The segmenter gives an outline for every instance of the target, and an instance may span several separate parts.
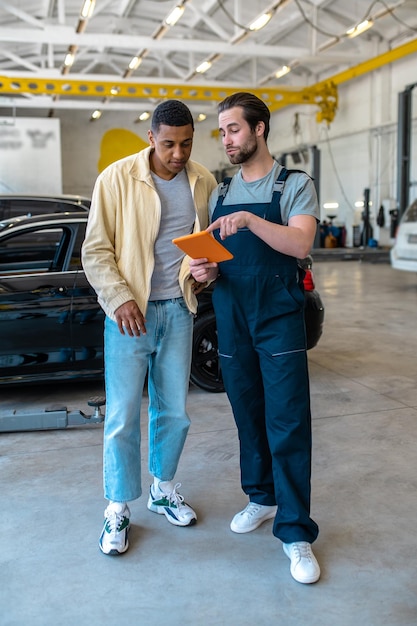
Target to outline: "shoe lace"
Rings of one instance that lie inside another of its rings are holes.
[[[184,497],[176,491],[181,487],[181,483],[176,483],[172,491],[167,497],[170,505],[179,508],[184,504]]]
[[[255,503],[251,502],[246,506],[245,512],[248,516],[252,516],[256,514],[261,510],[261,506]]]
[[[106,528],[110,534],[115,534],[119,531],[122,524],[124,520],[124,515],[111,510],[106,512]]]
[[[300,560],[303,558],[305,558],[311,561],[312,560],[312,556],[311,545],[307,542],[298,542],[294,543],[292,548],[297,559]]]

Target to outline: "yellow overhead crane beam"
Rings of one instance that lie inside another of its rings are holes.
[[[175,98],[190,101],[213,101],[218,102],[238,91],[236,87],[223,87],[204,85],[166,84],[153,84],[140,81],[111,80],[82,80],[68,76],[56,78],[5,76],[0,75],[0,94],[14,95],[19,94],[46,95],[56,95],[70,97],[84,97],[105,99],[124,98],[148,99]],[[397,48],[350,68],[314,85],[302,88],[280,87],[249,88],[250,91],[265,101],[272,112],[290,105],[303,104],[312,104],[318,106],[317,121],[330,123],[334,118],[338,104],[338,95],[337,86],[395,61],[405,56],[417,52],[417,38]]]
[[[237,87],[222,87],[205,85],[165,84],[150,84],[146,82],[136,81],[117,80],[113,81],[105,80],[71,79],[68,75],[64,78],[53,78],[6,76],[0,75],[0,93],[8,94],[57,95],[67,97],[112,98],[158,99],[165,98],[175,98],[190,101],[213,101],[218,102],[237,91]],[[313,86],[302,88],[280,87],[250,88],[251,92],[264,100],[272,111],[293,104],[315,104],[326,102],[329,97],[337,104],[337,93],[336,88],[325,84],[317,88]],[[329,110],[333,105],[328,103]]]
[[[378,69],[383,66],[394,62],[404,57],[417,52],[417,38],[409,42],[382,54],[376,57],[372,58],[353,67],[334,75],[330,78],[315,84],[316,88],[320,89],[330,81],[336,86]]]

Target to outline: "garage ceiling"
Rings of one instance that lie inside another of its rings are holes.
[[[162,97],[178,97],[188,101],[193,111],[207,114],[215,112],[216,102],[231,91],[248,90],[271,97],[277,108],[309,96],[318,99],[312,87],[326,84],[341,71],[346,79],[353,77],[357,66],[373,69],[378,66],[362,65],[371,59],[384,59],[379,65],[417,51],[417,0],[284,0],[273,2],[265,0],[99,0],[91,2],[92,16],[83,17],[84,0],[16,0],[9,2],[0,0],[0,107],[47,109],[51,116],[57,108],[112,110],[150,110]],[[367,19],[373,26],[354,38],[345,33]],[[256,30],[250,25],[264,13],[271,18],[263,28]],[[166,20],[177,5],[181,16],[175,24],[167,25]],[[276,74],[284,67],[291,71],[280,77]],[[207,62],[208,70],[201,73],[201,64]]]

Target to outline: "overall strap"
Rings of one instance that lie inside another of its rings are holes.
[[[276,192],[280,194],[281,196],[287,177],[292,172],[284,167],[283,166],[274,184],[273,190],[274,194]]]
[[[283,191],[284,190],[285,182],[292,170],[288,170],[283,166],[277,178],[274,183],[273,189],[273,193],[269,207],[266,213],[265,218],[271,221],[276,221],[273,219],[271,219],[273,215],[279,221],[276,223],[282,224],[282,219],[280,209],[280,202]]]
[[[301,173],[306,174],[306,172],[302,170],[298,169],[287,169],[283,166],[282,169],[274,184],[274,186],[273,191],[282,194],[285,182],[290,174],[295,173]]]
[[[273,194],[270,206],[278,216],[279,221],[278,223],[282,224],[282,220],[280,210],[280,202],[282,194],[284,189],[285,183],[289,175],[293,173],[302,173],[307,174],[303,170],[295,169],[287,169],[283,166],[277,178],[274,183]],[[267,215],[264,217],[268,218],[269,216]]]
[[[220,185],[218,193],[218,196],[217,205],[220,206],[223,204],[223,201],[227,193],[230,183],[232,179],[231,177],[226,177]]]

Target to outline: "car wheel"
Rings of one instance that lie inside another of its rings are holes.
[[[191,381],[197,386],[206,391],[213,392],[224,392],[224,386],[222,378],[218,353],[218,346],[217,331],[215,315],[213,311],[208,311],[197,317],[194,324],[193,337],[193,345],[191,375]]]
[[[305,292],[305,310],[304,314],[306,330],[307,346],[307,350],[314,348],[317,344],[323,332],[324,318],[324,307],[319,294],[316,290]]]

